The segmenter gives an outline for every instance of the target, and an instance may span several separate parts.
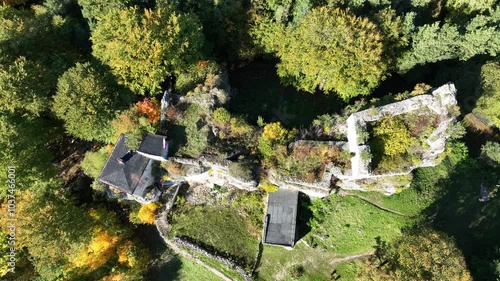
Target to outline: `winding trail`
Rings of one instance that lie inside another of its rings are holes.
[[[330,265],[334,265],[338,263],[345,262],[368,257],[374,254],[374,251],[369,251],[371,252],[360,253],[362,254],[351,255],[339,258],[332,259],[329,263]]]
[[[398,215],[406,217],[410,217],[410,215],[404,214],[394,210],[386,208],[362,196],[355,194],[353,194],[347,191],[341,190],[338,194],[338,195],[343,196],[351,196],[356,197],[378,208],[385,211]]]

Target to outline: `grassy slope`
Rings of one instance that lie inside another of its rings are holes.
[[[247,264],[251,265],[257,253],[258,247],[258,240],[250,234],[245,221],[238,215],[237,210],[231,207],[192,206],[186,203],[178,208],[172,218],[172,231],[175,236],[185,236],[193,239],[213,248],[222,253],[226,253],[234,257],[243,259]]]

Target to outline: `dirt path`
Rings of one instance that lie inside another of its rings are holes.
[[[364,253],[355,255],[345,256],[346,257],[332,259],[329,263],[330,265],[334,265],[338,263],[350,261],[354,260],[368,257],[374,254],[374,251]]]
[[[157,219],[156,222],[156,226],[158,230],[160,235],[169,248],[181,256],[192,261],[208,270],[220,278],[225,281],[233,281],[233,279],[229,278],[221,272],[218,270],[208,265],[190,253],[184,250],[171,241],[163,235],[163,231],[166,227],[164,222],[160,220],[162,219]]]
[[[350,193],[346,191],[341,190],[338,194],[342,196],[353,196],[358,198],[380,209],[397,215],[408,217],[409,215],[401,213],[397,211],[390,209],[384,207],[362,196],[355,194]]]

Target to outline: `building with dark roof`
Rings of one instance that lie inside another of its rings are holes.
[[[138,153],[151,159],[159,161],[166,161],[168,157],[168,147],[169,145],[166,136],[159,135],[147,134],[143,139],[139,146],[137,150]]]
[[[107,185],[115,191],[123,193],[130,199],[143,203],[155,202],[159,199],[161,192],[155,185],[159,180],[151,173],[156,161],[165,161],[168,153],[168,144],[164,136],[153,135],[149,134],[143,139],[137,151],[131,150],[127,147],[126,140],[126,136],[122,134],[115,145],[113,150],[98,178],[99,181]]]
[[[298,191],[295,191],[283,189],[278,189],[277,191],[269,194],[266,218],[265,218],[263,238],[263,243],[268,244],[292,247],[294,246],[296,238],[296,227],[298,203]]]

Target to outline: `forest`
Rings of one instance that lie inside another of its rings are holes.
[[[271,171],[313,182],[321,177],[326,163],[334,161],[349,170],[349,155],[333,147],[289,146],[295,140],[336,141],[338,121],[354,112],[423,94],[448,82],[456,84],[458,125],[452,127],[440,165],[418,169],[398,179],[403,187],[390,197],[374,191],[365,192],[346,190],[324,198],[301,198],[299,222],[303,227],[302,238],[293,251],[265,246],[252,273],[254,280],[500,280],[500,197],[500,0],[69,0],[0,0],[0,277],[4,280],[101,280],[220,280],[198,264],[174,253],[158,240],[154,223],[160,203],[144,204],[108,198],[103,184],[96,180],[121,134],[127,134],[127,146],[136,148],[144,135],[160,131],[160,101],[165,91],[170,91],[180,101],[166,111],[166,129],[171,140],[171,155],[194,158],[207,154],[223,158],[244,151],[228,171],[237,178],[250,179],[258,174],[260,190],[255,193],[238,192],[216,185],[199,206],[181,195],[171,219],[175,224],[171,233],[190,237],[241,261],[245,269],[251,268],[260,242],[265,194],[280,188],[266,180]],[[406,165],[412,155],[405,147],[420,141],[415,130],[425,135],[435,123],[422,121],[422,128],[415,129],[411,120],[419,120],[420,115],[377,121],[372,151],[378,159],[378,170],[389,170]],[[183,169],[168,163],[163,172]],[[483,185],[489,193],[481,202]],[[206,229],[199,226],[208,222],[215,226]],[[15,252],[15,273],[10,255]]]

